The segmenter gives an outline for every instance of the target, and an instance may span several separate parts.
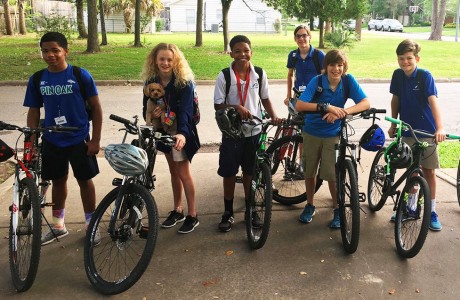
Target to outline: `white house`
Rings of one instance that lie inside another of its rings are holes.
[[[228,16],[229,27],[229,31],[234,32],[265,32],[269,33],[275,31],[274,23],[281,21],[281,13],[278,11],[268,6],[260,0],[233,0],[231,4]],[[163,16],[168,29],[173,32],[177,31],[188,32],[196,30],[196,11],[197,7],[196,0],[178,0],[174,1],[164,1],[166,12]],[[222,21],[222,5],[220,0],[204,0],[203,23],[203,30],[217,32]]]

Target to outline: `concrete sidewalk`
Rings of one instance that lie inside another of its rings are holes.
[[[117,299],[281,299],[364,299],[397,297],[397,299],[458,299],[458,250],[460,246],[460,210],[455,194],[455,187],[443,180],[439,180],[437,209],[443,225],[443,231],[434,233],[430,232],[422,250],[414,259],[402,260],[396,252],[394,238],[394,225],[388,221],[392,213],[391,199],[377,214],[369,212],[366,203],[362,203],[360,243],[356,253],[349,255],[344,252],[339,231],[332,231],[327,226],[332,216],[330,196],[326,186],[321,187],[315,197],[315,203],[318,213],[308,226],[297,221],[304,204],[287,207],[274,202],[271,228],[267,243],[262,249],[256,251],[250,250],[247,244],[243,215],[244,208],[242,186],[237,184],[235,205],[237,212],[233,229],[227,233],[218,232],[217,227],[223,210],[221,178],[217,175],[218,153],[198,153],[192,164],[192,170],[196,184],[196,194],[200,225],[190,234],[182,235],[177,233],[178,226],[170,229],[160,229],[155,252],[149,267],[137,284],[125,293],[110,298]],[[23,294],[16,294],[12,286],[8,263],[8,207],[11,195],[11,182],[7,181],[0,186],[1,211],[0,228],[3,237],[0,248],[0,266],[4,271],[0,279],[0,294],[15,299],[91,299],[104,298],[92,288],[85,274],[83,260],[84,218],[76,181],[71,178],[66,211],[66,224],[71,234],[60,242],[42,247],[41,258],[37,277],[31,289]],[[169,173],[165,159],[160,155],[157,160],[156,168],[157,180],[154,195],[162,221],[173,207]],[[112,189],[111,180],[117,175],[103,158],[99,158],[101,174],[96,177],[97,196],[99,200]],[[360,190],[366,191],[368,173],[374,153],[363,152],[362,168],[358,167]]]

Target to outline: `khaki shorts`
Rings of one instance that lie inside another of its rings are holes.
[[[426,149],[425,150],[422,155],[421,166],[426,169],[438,169],[440,168],[439,157],[437,147],[437,145],[434,145],[430,146]],[[408,144],[412,149],[412,145],[415,143],[415,139],[412,137],[403,137],[403,141]],[[421,141],[425,141],[431,144],[433,143],[433,138],[417,138]]]
[[[334,182],[336,181],[335,172],[335,164],[336,160],[335,155],[335,146],[339,141],[339,137],[319,138],[304,132],[302,133],[303,139],[303,153],[305,165],[305,178],[314,178],[317,174],[319,164],[321,160],[320,174],[320,178],[324,180]]]
[[[188,159],[184,149],[182,149],[179,151],[178,151],[173,148],[172,148],[171,152],[173,160],[173,161],[178,162],[183,161]]]

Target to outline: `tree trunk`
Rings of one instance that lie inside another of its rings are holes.
[[[83,0],[76,0],[77,20],[77,25],[79,36],[79,38],[83,39],[88,37],[88,33],[87,33],[84,21],[84,17]]]
[[[27,31],[25,23],[25,19],[24,4],[24,0],[18,0],[18,4],[19,20],[19,32],[20,34],[24,35],[28,32]]]
[[[432,15],[431,33],[429,39],[430,40],[442,40],[442,33],[446,12],[446,0],[433,0]]]
[[[4,15],[5,25],[6,35],[13,35],[13,31],[12,27],[11,18],[8,0],[2,0]]]
[[[88,29],[87,48],[86,52],[91,53],[100,52],[100,49],[98,39],[97,15],[97,5],[96,0],[87,0],[88,20]]]
[[[324,22],[322,18],[319,18],[319,43],[318,48],[320,48],[324,49]]]
[[[129,6],[123,10],[123,15],[126,29],[126,33],[131,33],[132,21],[133,9]]]
[[[224,44],[224,50],[225,54],[230,52],[229,45],[229,37],[228,18],[228,14],[232,1],[233,0],[221,0],[222,6],[222,10],[223,18],[222,22],[223,26]]]
[[[362,18],[361,16],[357,18],[356,17],[355,24],[355,31],[357,40],[361,40],[362,28]]]
[[[197,3],[197,9],[196,28],[196,40],[195,47],[202,47],[203,43],[202,33],[203,23],[203,0],[198,0]]]
[[[105,19],[103,5],[103,0],[99,0],[99,11],[101,30],[102,40],[101,45],[106,45],[108,44],[107,39],[107,35],[105,23]]]
[[[141,2],[140,0],[136,0],[135,3],[135,22],[134,27],[135,25],[134,32],[134,37],[135,35],[134,43],[134,47],[141,47],[140,36],[140,18]]]

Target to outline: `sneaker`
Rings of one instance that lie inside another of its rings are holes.
[[[192,232],[199,224],[197,217],[194,217],[190,215],[188,215],[185,219],[185,221],[178,231],[180,233],[184,234]]]
[[[41,245],[43,246],[48,244],[56,240],[64,237],[68,235],[69,234],[65,226],[62,228],[54,228],[54,227],[46,233],[42,235],[41,240]]]
[[[436,212],[432,211],[431,214],[431,219],[429,228],[434,231],[440,231],[442,228],[442,226],[439,220],[438,219],[438,214],[437,216]]]
[[[169,214],[169,215],[166,219],[161,225],[161,227],[166,228],[170,228],[174,226],[179,222],[183,222],[185,219],[185,217],[183,213],[180,213],[175,210],[172,210]]]
[[[233,215],[229,212],[225,211],[222,217],[221,221],[218,226],[219,230],[223,232],[227,232],[231,230],[232,224],[234,223],[234,219]]]
[[[304,209],[299,218],[299,221],[303,223],[309,223],[313,220],[312,219],[316,212],[315,208],[316,207],[310,204],[307,204]]]
[[[331,222],[330,223],[329,227],[332,229],[339,229],[341,227],[340,222],[339,209],[337,208],[336,207],[333,211],[333,218]]]

